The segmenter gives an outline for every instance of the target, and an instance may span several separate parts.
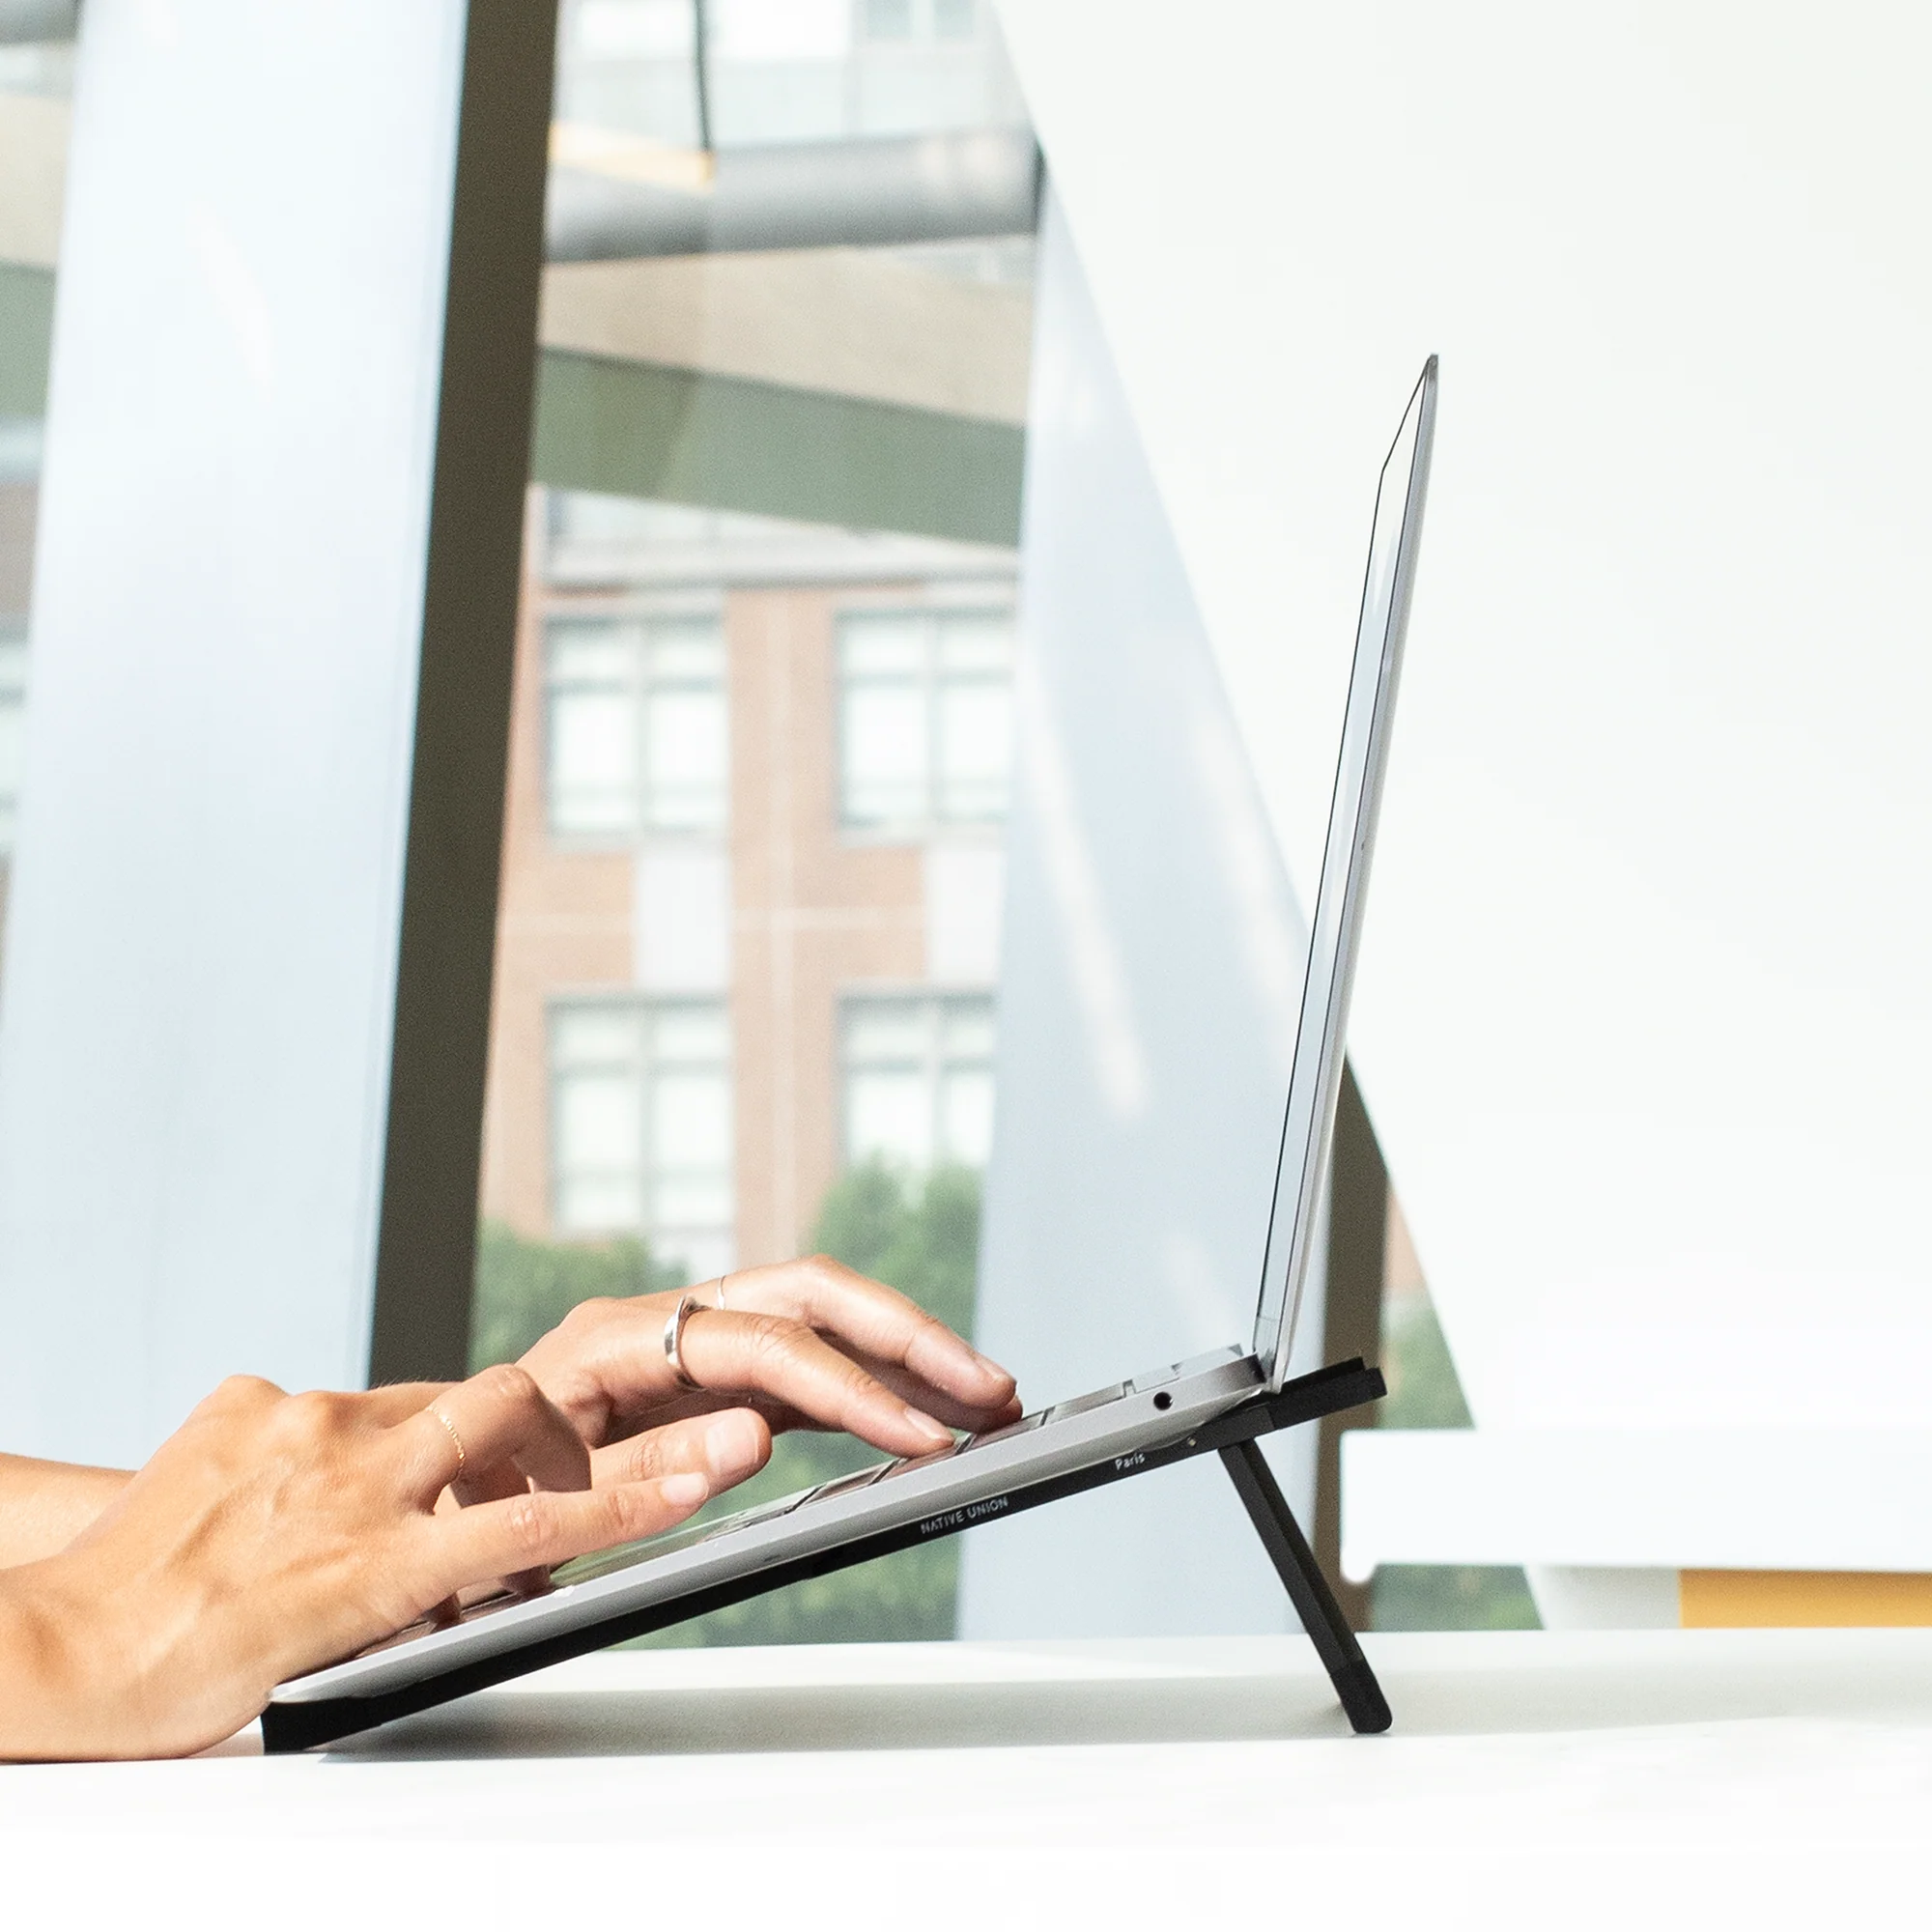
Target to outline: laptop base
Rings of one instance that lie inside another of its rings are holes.
[[[1008,1492],[997,1503],[1003,1517],[1212,1451],[1221,1458],[1357,1733],[1383,1731],[1391,1722],[1389,1707],[1256,1442],[1260,1436],[1379,1400],[1387,1391],[1381,1373],[1357,1358],[1287,1381],[1279,1391],[1263,1392],[1221,1413],[1182,1440],[1130,1459],[1112,1460]],[[270,1704],[261,1715],[265,1752],[279,1755],[323,1746],[571,1658],[664,1629],[796,1581],[847,1568],[967,1526],[966,1511],[870,1535],[589,1626],[549,1635],[513,1651],[489,1656],[387,1692]]]

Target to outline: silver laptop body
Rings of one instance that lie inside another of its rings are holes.
[[[295,1707],[369,1700],[370,1722],[393,1714],[398,1692],[415,1707],[795,1579],[958,1530],[1030,1504],[1192,1454],[1217,1420],[1282,1389],[1318,1217],[1318,1196],[1328,1160],[1350,997],[1417,554],[1435,418],[1436,362],[1427,362],[1382,469],[1310,945],[1256,1320],[1250,1343],[1145,1372],[922,1458],[884,1462],[814,1489],[558,1567],[550,1593],[532,1600],[504,1593],[472,1605],[456,1624],[414,1626],[356,1657],[280,1686],[268,1718],[302,1721]],[[332,1721],[335,1736],[359,1726]]]

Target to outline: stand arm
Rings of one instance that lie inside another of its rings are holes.
[[[1218,1451],[1256,1530],[1327,1671],[1350,1724],[1357,1733],[1380,1733],[1391,1727],[1392,1714],[1373,1670],[1343,1615],[1256,1441],[1247,1438]]]

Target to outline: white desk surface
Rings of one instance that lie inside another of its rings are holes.
[[[1397,1715],[1388,1736],[1351,1738],[1305,1639],[1271,1638],[611,1654],[581,1661],[322,1754],[264,1760],[252,1733],[197,1761],[162,1765],[0,1767],[0,1924],[405,1925],[441,1932],[506,1923],[642,1927],[831,1924],[914,1928],[1119,1922],[1191,1929],[1222,1911],[1272,1925],[1511,1926],[1846,1924],[1876,1914],[1921,1925],[1932,1916],[1932,1632],[1644,1632],[1378,1636],[1366,1641]]]

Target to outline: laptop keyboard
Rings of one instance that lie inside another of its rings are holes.
[[[950,1446],[920,1457],[882,1462],[792,1494],[737,1513],[692,1523],[645,1541],[580,1558],[557,1567],[552,1577],[559,1587],[589,1580],[741,1530],[810,1505],[852,1493],[893,1477],[959,1457],[1058,1422],[1085,1415],[1125,1396],[1134,1384],[1118,1382],[1034,1412],[997,1430],[962,1437]],[[492,1600],[467,1610],[464,1621],[503,1600]]]
[[[559,1588],[589,1581],[781,1517],[811,1504],[849,1494],[878,1483],[1098,1409],[1152,1380],[1145,1376],[1134,1382],[1115,1383],[1026,1415],[996,1430],[963,1437],[947,1447],[923,1456],[881,1462],[817,1486],[727,1515],[688,1523],[654,1537],[572,1560],[554,1569],[551,1580]],[[467,1605],[457,1621],[467,1624],[526,1600],[522,1593],[504,1586]],[[437,1619],[424,1618],[372,1646],[363,1655],[389,1648],[440,1627]]]

